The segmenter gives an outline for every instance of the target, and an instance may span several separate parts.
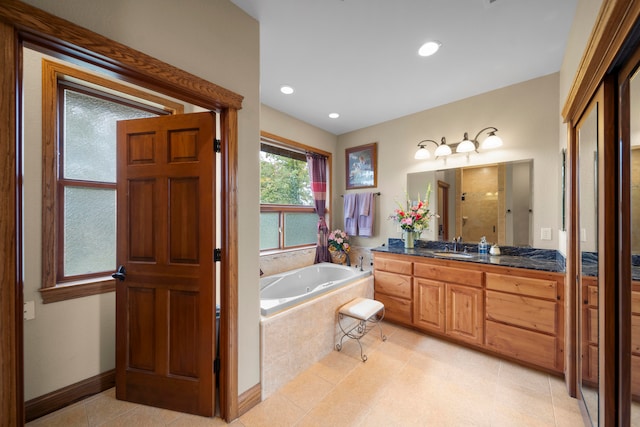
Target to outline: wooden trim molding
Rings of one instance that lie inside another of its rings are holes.
[[[42,269],[41,295],[45,304],[115,291],[115,281],[109,278],[104,280],[95,279],[62,284],[57,283],[58,264],[56,255],[59,239],[58,216],[59,212],[58,185],[58,137],[59,133],[58,106],[58,80],[77,81],[105,92],[115,92],[160,105],[162,109],[173,114],[184,114],[184,105],[173,101],[89,72],[54,61],[43,58],[42,63],[42,245],[41,249]]]
[[[116,288],[116,284],[114,279],[108,279],[101,281],[93,281],[88,283],[61,285],[51,287],[41,288],[40,293],[44,304],[52,303],[71,299],[84,297],[111,292],[115,292]]]
[[[26,421],[28,422],[63,408],[81,400],[109,389],[115,387],[115,370],[111,370],[92,377],[28,401],[25,404]]]
[[[115,73],[124,80],[146,87],[150,84],[162,93],[198,105],[205,99],[209,100],[204,108],[216,109],[229,108],[241,109],[242,105],[242,96],[122,44],[37,8],[15,0],[3,0],[0,4],[0,20],[11,24],[19,30],[29,30],[22,34],[24,38],[44,45],[51,44],[55,46],[60,39],[71,49],[66,53],[77,59]]]
[[[241,416],[260,403],[262,399],[261,394],[261,382],[252,387],[241,394],[238,399],[238,416]]]
[[[21,172],[16,169],[21,162],[17,155],[23,149],[18,133],[16,112],[21,110],[20,99],[16,96],[19,76],[16,72],[21,66],[20,48],[22,43],[53,53],[60,57],[106,71],[117,78],[201,107],[220,112],[223,137],[223,230],[221,244],[226,249],[221,268],[223,282],[221,308],[221,348],[222,368],[220,386],[221,413],[228,422],[237,418],[238,410],[238,342],[238,266],[237,217],[238,111],[242,106],[242,96],[51,14],[16,0],[0,0],[0,94],[0,152],[0,248],[2,275],[0,279],[0,385],[0,411],[3,425],[13,426],[24,425],[24,413],[22,336],[23,330],[21,260],[18,256],[22,245],[19,234],[21,213],[17,214],[18,196],[22,192]]]
[[[2,239],[0,246],[0,327],[0,410],[3,425],[10,426],[24,425],[23,404],[23,373],[22,338],[23,330],[22,309],[22,293],[21,260],[18,256],[21,243],[18,239],[19,221],[20,215],[17,215],[18,197],[16,177],[18,177],[16,112],[19,100],[16,95],[18,60],[16,48],[16,36],[13,26],[0,22],[0,104],[0,235]]]
[[[226,361],[222,365],[220,383],[220,397],[221,417],[230,422],[238,417],[238,285],[238,212],[237,208],[238,190],[238,135],[237,131],[238,111],[230,108],[222,112],[220,120],[222,131],[221,139],[222,143],[221,162],[222,190],[221,203],[228,208],[222,210],[222,234],[221,239],[226,250],[223,254],[221,266],[221,283],[228,284],[220,289],[221,306],[220,321],[220,350],[221,360]]]
[[[572,120],[577,123],[580,115],[585,109],[591,98],[595,93],[608,70],[614,62],[624,43],[631,31],[636,21],[640,16],[640,0],[604,0],[572,85],[562,111],[562,115],[565,121]]]

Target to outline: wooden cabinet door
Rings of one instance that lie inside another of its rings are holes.
[[[213,367],[215,352],[215,266],[214,262],[215,226],[215,163],[214,159],[215,117],[208,112],[118,122],[117,245],[117,259],[126,271],[126,279],[116,284],[116,395],[119,399],[206,416],[213,416],[215,382]]]
[[[446,334],[457,339],[480,345],[483,343],[483,290],[464,286],[446,284]]]
[[[441,282],[425,279],[414,278],[414,310],[413,321],[415,325],[423,329],[444,333],[445,331],[445,284]]]

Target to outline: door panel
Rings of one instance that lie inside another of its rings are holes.
[[[119,399],[207,416],[213,416],[215,380],[213,370],[215,351],[215,276],[213,257],[215,238],[214,156],[215,117],[209,112],[118,122],[118,263],[126,268],[126,280],[117,283],[116,298],[116,395]]]

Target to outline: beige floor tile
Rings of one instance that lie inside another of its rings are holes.
[[[543,372],[539,371],[506,361],[501,361],[498,379],[499,383],[505,385],[516,385],[534,390],[543,393],[550,393],[549,375]]]
[[[101,394],[85,402],[85,406],[88,417],[89,425],[91,427],[100,425],[106,420],[111,420],[134,409],[137,405],[133,403],[115,399],[115,391],[113,394],[109,393]]]
[[[326,397],[315,407],[304,416],[295,427],[316,427],[339,426],[360,426],[370,411],[368,406],[353,399],[345,399],[343,395],[332,393]]]
[[[301,419],[305,412],[279,392],[276,393],[240,417],[240,422],[246,427],[279,427],[294,426]]]
[[[581,414],[579,410],[577,401],[575,401],[576,408],[572,409],[567,409],[569,408],[555,406],[554,409],[555,423],[556,427],[579,427],[584,426],[584,422]],[[634,426],[633,422],[631,425]]]
[[[347,374],[361,363],[361,360],[350,357],[341,352],[333,351],[311,367],[309,371],[313,373],[335,385],[343,379]]]
[[[228,424],[223,420],[219,418],[210,418],[187,414],[183,414],[175,420],[165,425],[172,427],[220,427],[229,425],[236,427],[244,427],[244,425],[238,420],[230,424]]]
[[[26,424],[29,427],[42,427],[46,426],[51,427],[84,427],[89,426],[89,422],[83,401],[52,413]]]
[[[495,410],[498,412],[503,411],[511,411],[539,421],[545,424],[554,425],[554,411],[552,399],[549,392],[545,393],[534,390],[523,385],[509,384],[498,384],[495,393]]]
[[[437,426],[489,427],[542,426],[570,427],[583,425],[578,402],[568,396],[562,379],[515,364],[439,339],[397,326],[385,324],[386,343],[381,341],[379,335],[367,336],[362,340],[369,360],[361,362],[358,344],[352,341],[342,352],[334,351],[277,390],[273,394],[230,425],[236,427],[321,426],[390,427]],[[218,418],[206,418],[117,401],[112,389],[70,407],[33,422],[29,426],[123,426],[220,427],[228,424]]]
[[[334,388],[334,384],[311,372],[311,370],[307,370],[281,388],[279,392],[286,397],[304,411],[308,411],[311,409]]]
[[[152,407],[143,405],[138,405],[133,409],[119,416],[112,420],[100,425],[102,427],[131,426],[133,425],[143,427],[165,426],[176,420],[185,414],[165,409]]]

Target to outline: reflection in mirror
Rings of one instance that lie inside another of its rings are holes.
[[[407,174],[407,192],[410,198],[417,198],[419,194],[424,195],[428,185],[438,190],[437,196],[431,200],[432,210],[438,214],[435,230],[429,235],[420,238],[434,240],[450,240],[454,237],[461,236],[465,242],[479,242],[484,235],[488,242],[512,246],[532,246],[532,235],[531,231],[533,164],[532,160],[519,161],[470,167],[413,173]]]
[[[630,135],[630,216],[631,244],[632,301],[636,301],[640,296],[640,83],[636,80],[638,73],[637,71],[629,83],[630,99],[629,105],[630,111],[629,117]],[[631,365],[631,425],[640,427],[640,345],[632,338],[630,367]],[[637,305],[632,303],[631,316],[632,337],[634,337],[640,329],[640,310]]]
[[[598,354],[598,304],[597,255],[598,245],[597,238],[598,234],[597,209],[597,153],[598,131],[598,104],[596,103],[587,116],[579,122],[577,127],[578,153],[578,185],[579,213],[578,217],[579,237],[579,251],[581,255],[580,270],[581,281],[579,301],[584,302],[579,313],[579,322],[581,334],[582,367],[581,374],[580,393],[590,419],[593,425],[598,425],[598,385],[599,377]]]

